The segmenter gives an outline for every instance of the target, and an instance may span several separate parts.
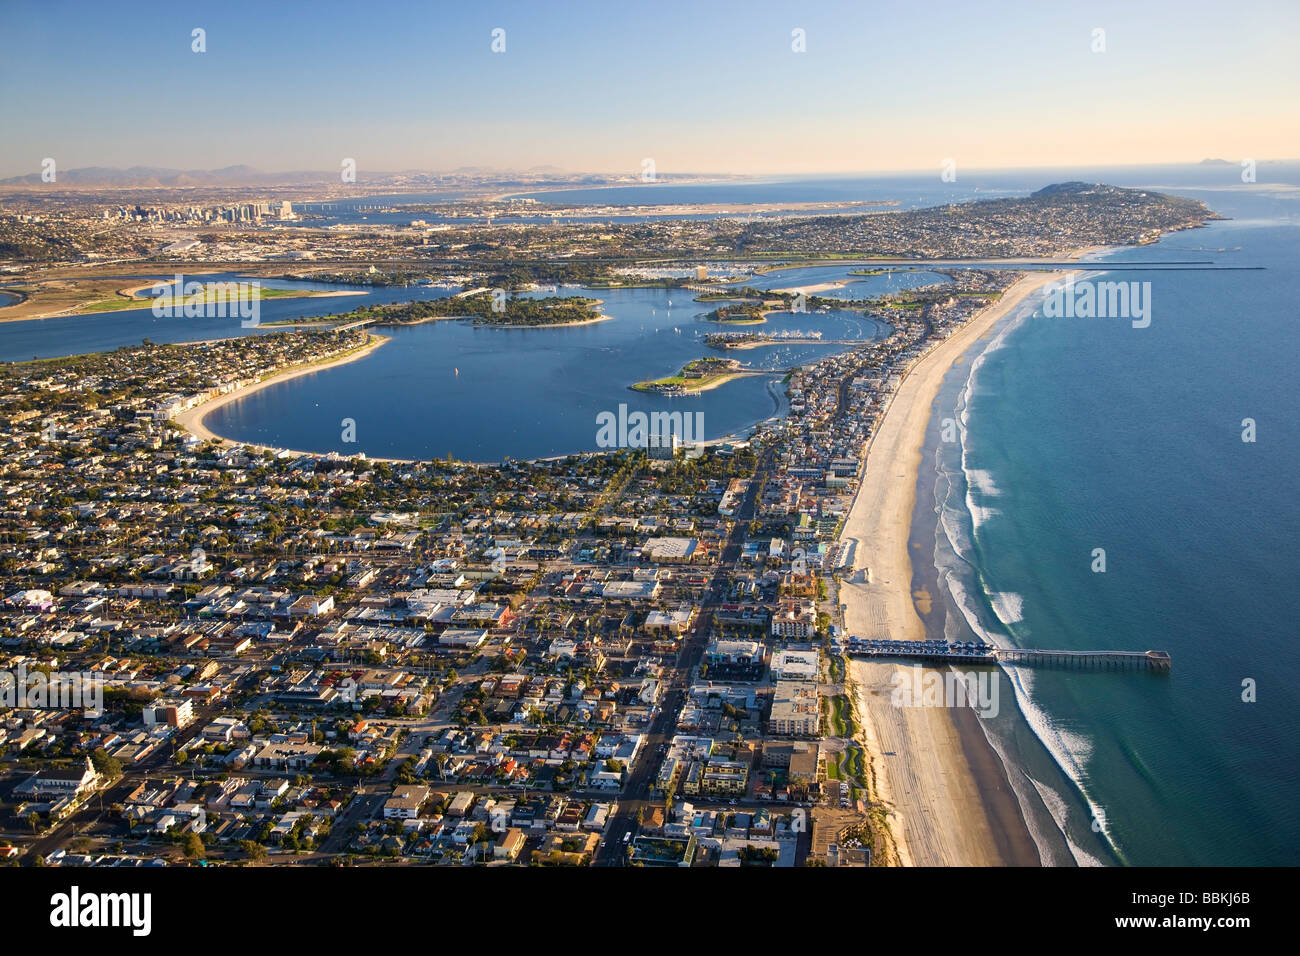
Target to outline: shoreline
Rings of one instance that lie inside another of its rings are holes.
[[[548,329],[586,326],[613,319],[614,317],[603,313],[591,319],[558,323],[538,324],[524,324],[476,322],[475,327],[499,329]],[[474,318],[472,315],[460,318]]]
[[[119,290],[115,293],[122,296],[120,303],[111,297],[77,304],[53,311],[27,315],[5,315],[4,311],[33,301],[31,294],[17,290],[4,290],[10,294],[24,296],[17,301],[0,306],[0,324],[15,322],[38,321],[47,319],[106,315],[152,308],[153,297],[140,298],[125,294],[153,288],[160,284],[161,280]],[[255,301],[259,302],[338,297],[364,295],[369,294],[362,290],[276,290],[301,292],[293,295],[261,296]],[[120,307],[112,308],[88,309],[89,305],[112,303]]]
[[[713,378],[705,384],[684,388],[674,392],[664,392],[648,383],[638,383],[628,386],[629,389],[644,394],[655,394],[670,397],[698,394],[720,387],[735,379],[764,375],[777,375],[782,373],[774,371],[743,369],[738,369]]]
[[[241,445],[297,457],[327,454],[325,452],[284,448],[262,445],[252,442],[235,440],[218,435],[204,425],[205,418],[211,413],[266,386],[291,379],[313,371],[323,370],[362,358],[385,342],[390,341],[388,337],[375,336],[372,332],[372,337],[381,340],[335,361],[284,370],[270,378],[223,395],[215,396],[190,409],[183,411],[172,419],[179,425],[202,440],[212,440],[228,445]],[[1015,303],[1010,299],[1011,292],[1025,280],[1020,280],[1007,289],[1000,298],[974,319],[947,339],[937,345],[932,352],[963,335],[986,316],[996,311],[997,315],[988,320],[990,324],[1003,314],[1000,310],[1005,306],[1009,310]],[[562,323],[558,325],[530,326],[519,326],[487,324],[491,328],[552,328],[577,325],[587,325],[615,317],[603,314],[598,318],[577,323]],[[414,323],[376,323],[376,327],[403,325],[471,317],[431,316]],[[712,383],[706,388],[697,389],[693,394],[698,394],[726,383],[739,376],[729,376],[726,380]],[[845,536],[861,493],[861,486],[840,538]],[[573,452],[565,454],[524,460],[529,461],[541,461],[557,459],[585,452]],[[390,458],[371,458],[396,463],[413,463],[424,459]],[[493,466],[500,462],[477,462],[465,461],[464,464],[476,466]],[[1044,273],[1041,278],[1044,283],[1060,273]],[[778,398],[774,415],[779,416],[783,402]],[[774,374],[758,370],[753,370],[751,375]],[[303,323],[302,327],[314,327],[316,323]],[[931,356],[928,352],[919,362],[924,362]],[[289,328],[299,325],[295,323],[284,327]],[[891,396],[890,404],[894,403]]]
[[[239,445],[299,457],[326,453],[279,448],[226,438],[210,431],[203,423],[207,416],[231,403],[241,400],[267,387],[308,374],[340,366],[363,358],[390,341],[390,337],[369,333],[369,339],[365,345],[329,360],[289,367],[260,380],[209,398],[172,416],[170,420],[202,441],[215,441],[225,445]],[[371,460],[406,461],[401,459],[367,459]]]
[[[905,865],[986,865],[1039,863],[1038,853],[1006,777],[1006,771],[970,715],[956,715],[941,707],[895,707],[891,701],[895,672],[908,665],[852,659],[849,666],[877,799],[889,807],[891,830],[899,862]],[[866,466],[840,539],[853,544],[852,574],[839,587],[849,634],[920,641],[928,636],[915,602],[931,602],[929,593],[912,592],[913,574],[908,550],[923,446],[934,400],[949,368],[979,339],[1041,287],[1066,273],[1045,271],[1022,276],[991,305],[930,349],[906,371],[866,449]]]

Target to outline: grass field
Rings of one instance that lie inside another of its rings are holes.
[[[144,283],[131,288],[122,288],[122,277],[112,278],[61,279],[43,281],[29,285],[14,286],[7,290],[24,296],[24,301],[0,308],[0,321],[14,321],[58,315],[98,314],[126,310],[151,308],[153,299],[149,296],[135,296],[135,292],[151,289],[153,283]],[[315,290],[274,289],[261,287],[257,299],[316,297],[332,293]],[[213,302],[216,291],[208,290],[204,302]]]
[[[146,308],[152,308],[153,296],[131,297],[120,296],[116,298],[94,302],[82,307],[77,311],[87,313],[97,313]],[[227,298],[226,302],[237,301],[247,301],[282,298],[311,297],[322,294],[315,291],[283,289],[271,289],[262,287],[240,289],[240,293],[247,292],[251,294]],[[211,286],[205,285],[203,303],[208,304],[217,302],[221,296],[225,294],[225,289],[217,289]],[[177,307],[198,297],[189,295],[183,297]]]

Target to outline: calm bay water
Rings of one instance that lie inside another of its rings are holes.
[[[448,290],[425,287],[375,289],[301,281],[258,279],[265,288],[293,288],[329,291],[352,290],[361,295],[297,299],[270,299],[260,302],[260,327],[242,328],[239,318],[158,318],[148,308],[0,323],[0,361],[23,361],[101,351],[140,344],[146,338],[155,343],[179,343],[285,331],[267,324],[297,318],[322,316],[351,310],[359,305],[444,297],[451,294]],[[124,286],[152,280],[174,282],[174,273],[121,276]],[[231,273],[203,274],[203,281],[250,281],[245,277]],[[186,273],[186,280],[197,278],[201,273]]]
[[[693,302],[690,293],[663,289],[600,290],[609,321],[567,328],[507,329],[478,326],[466,321],[443,321],[379,330],[394,339],[361,360],[275,385],[215,411],[205,422],[214,432],[238,440],[319,451],[363,452],[373,457],[426,458],[450,455],[462,460],[485,461],[549,456],[596,449],[596,415],[626,405],[629,411],[703,412],[707,439],[735,433],[784,409],[780,374],[745,377],[695,396],[667,397],[629,390],[631,383],[673,375],[692,358],[720,354],[703,343],[705,334],[732,327],[701,319],[712,306]],[[884,334],[887,328],[853,312],[774,315],[760,328],[766,331],[821,331],[825,339],[860,340]],[[781,370],[845,349],[846,345],[818,344],[777,345],[726,354],[757,370]],[[356,420],[356,444],[341,443],[341,419]],[[559,294],[583,294],[579,287],[561,287]]]

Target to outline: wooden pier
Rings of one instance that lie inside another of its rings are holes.
[[[938,639],[914,642],[850,637],[846,651],[850,656],[872,658],[898,658],[956,664],[1006,664],[1018,666],[1053,667],[1086,670],[1145,670],[1157,673],[1168,673],[1171,668],[1171,657],[1166,651],[1087,651],[1001,648],[976,642],[950,643]]]
[[[1168,672],[1171,668],[1171,657],[1167,652],[1155,650],[1141,651],[1084,651],[999,648],[994,652],[999,662],[1024,666],[1050,666],[1079,669],[1103,669],[1107,670],[1144,669],[1157,672]]]

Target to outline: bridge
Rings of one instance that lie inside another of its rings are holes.
[[[1170,655],[1164,651],[1086,651],[1002,648],[978,642],[949,642],[941,640],[903,641],[849,637],[847,654],[853,657],[921,660],[953,664],[1003,664],[1097,670],[1143,669],[1159,673],[1169,673],[1172,663]]]
[[[359,320],[343,325],[332,327],[328,330],[335,332],[349,331],[354,329],[363,328],[377,323],[380,320],[372,317]]]

